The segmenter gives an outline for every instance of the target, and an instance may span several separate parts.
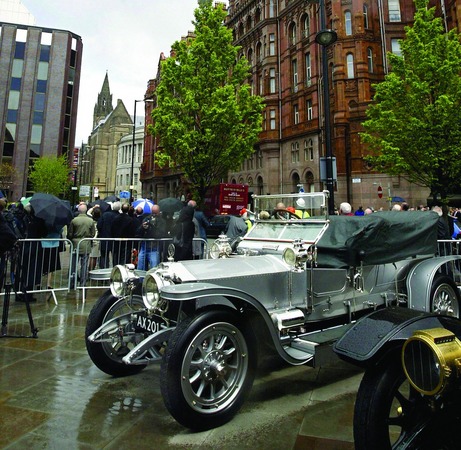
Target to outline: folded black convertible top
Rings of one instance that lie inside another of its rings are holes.
[[[434,255],[437,250],[437,223],[439,218],[438,214],[432,211],[421,212],[417,211],[393,211],[389,212],[379,212],[363,216],[330,216],[330,225],[318,243],[318,265],[322,267],[343,268],[359,265],[361,261],[368,265],[389,263],[420,255]]]

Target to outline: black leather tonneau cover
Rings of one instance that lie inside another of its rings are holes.
[[[380,212],[362,216],[330,216],[330,225],[318,243],[318,265],[322,267],[345,268],[359,265],[362,260],[364,264],[369,265],[389,263],[420,255],[434,255],[437,250],[437,223],[439,218],[438,214],[432,211],[392,211],[390,212]]]

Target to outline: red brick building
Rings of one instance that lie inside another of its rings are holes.
[[[240,171],[229,175],[228,182],[249,184],[249,190],[256,193],[294,192],[301,183],[306,190],[321,190],[325,187],[320,178],[320,158],[325,156],[323,111],[321,47],[315,41],[315,36],[320,29],[319,8],[322,3],[301,0],[229,0],[228,14],[226,25],[233,30],[235,44],[241,47],[241,54],[246,56],[252,67],[251,84],[255,93],[265,97],[263,129],[253,157],[243,164]],[[327,28],[335,30],[339,39],[328,48],[330,114],[332,151],[337,163],[337,180],[335,184],[335,204],[348,200],[356,209],[359,205],[388,208],[390,204],[388,197],[401,196],[414,206],[426,202],[428,190],[409,183],[401,177],[392,177],[374,172],[364,159],[367,153],[359,137],[366,109],[374,94],[372,85],[381,81],[389,70],[385,52],[399,52],[398,40],[404,38],[404,27],[412,23],[415,10],[413,0],[325,0]],[[146,141],[144,183],[148,183],[155,195],[165,192],[171,195],[181,190],[181,182],[178,175],[158,171],[151,165],[152,154]],[[445,4],[446,15],[438,2],[438,14],[443,16],[448,29],[459,25],[461,0]],[[151,80],[147,95],[152,95],[157,80]],[[378,199],[378,187],[382,187],[384,195]],[[155,148],[155,141],[150,144],[150,149]]]

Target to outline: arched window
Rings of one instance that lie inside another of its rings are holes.
[[[251,16],[248,16],[246,23],[246,30],[247,32],[251,31],[252,27],[252,20]]]
[[[261,10],[258,8],[255,13],[255,23],[259,23],[261,19]]]
[[[262,56],[262,52],[261,54],[262,48],[262,46],[260,42],[258,42],[256,46],[256,58],[257,62],[261,62]]]
[[[374,72],[373,67],[373,52],[371,47],[368,47],[367,50],[368,73],[372,73]]]
[[[298,192],[298,184],[300,184],[300,178],[298,173],[296,172],[294,172],[292,176],[292,192]]]
[[[349,11],[345,11],[344,15],[345,27],[345,34],[348,36],[352,35],[352,19],[351,12]]]
[[[349,53],[346,57],[347,69],[347,78],[350,79],[354,78],[354,59],[353,54]]]
[[[289,44],[291,45],[295,45],[296,43],[296,24],[293,22],[292,22],[289,27]]]
[[[363,12],[364,28],[367,29],[369,28],[369,23],[368,10],[368,6],[369,5],[365,4],[363,6]]]
[[[312,161],[314,158],[313,140],[311,139],[309,139],[304,141],[304,160],[307,161]]]
[[[307,172],[306,173],[305,179],[306,189],[307,187],[306,192],[315,192],[314,176],[312,172],[309,171]]]
[[[262,195],[263,193],[263,179],[260,175],[257,179],[257,183],[258,195]]]
[[[305,16],[304,14],[302,21],[303,19],[302,37],[304,38],[308,38],[310,34],[310,19],[308,14],[306,14]]]
[[[247,59],[251,67],[252,65],[253,67],[253,51],[250,47],[250,49],[248,49],[247,55]]]

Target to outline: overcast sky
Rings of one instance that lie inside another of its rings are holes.
[[[21,0],[23,4],[35,18],[37,26],[62,29],[74,32],[82,37],[83,45],[83,55],[75,146],[79,146],[86,141],[92,130],[93,110],[107,70],[114,108],[118,99],[122,99],[129,113],[133,115],[134,99],[142,99],[146,89],[148,80],[156,76],[160,52],[168,55],[172,44],[193,29],[194,11],[198,4],[197,0]],[[144,112],[143,107],[138,103],[137,114]]]

